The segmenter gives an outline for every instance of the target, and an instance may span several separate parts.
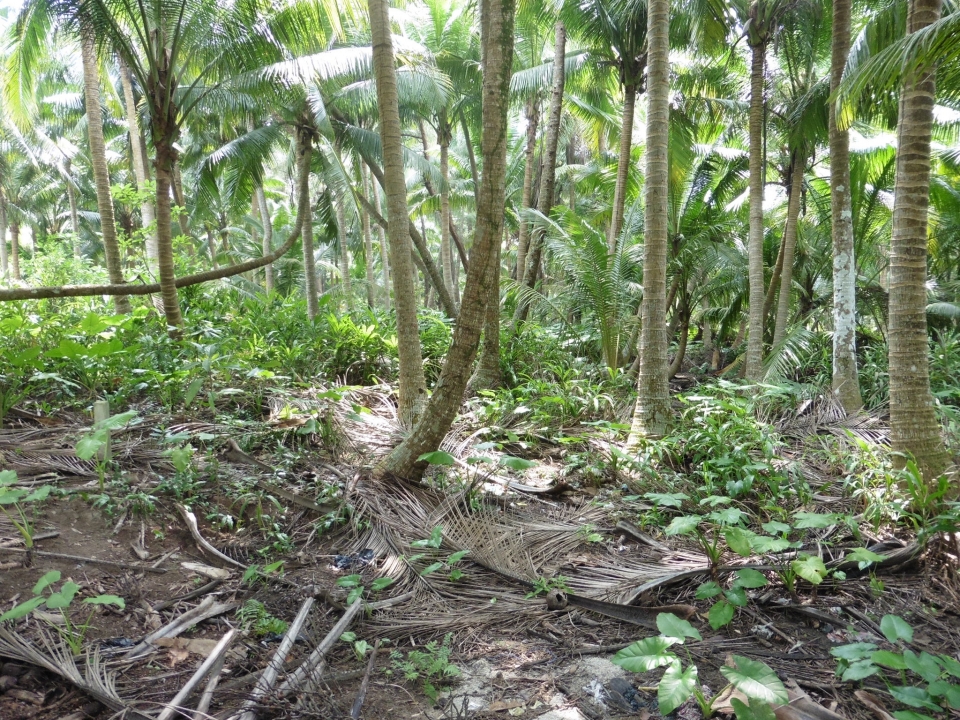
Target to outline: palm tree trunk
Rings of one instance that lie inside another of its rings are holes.
[[[8,260],[7,237],[7,224],[6,201],[0,192],[0,281],[5,283],[8,278]]]
[[[666,280],[668,237],[668,199],[669,77],[669,51],[668,36],[670,0],[648,0],[648,58],[646,148],[644,268],[644,291],[642,303],[642,323],[639,354],[638,393],[627,447],[635,446],[642,437],[661,437],[666,433],[670,411],[668,376],[668,345],[665,325],[666,315]],[[608,242],[612,239],[614,249],[619,231],[613,224]],[[627,120],[625,108],[623,134],[627,137]],[[621,161],[625,143],[621,141]],[[629,145],[626,156],[629,161]]]
[[[92,169],[94,176],[107,271],[112,285],[124,283],[115,223],[113,202],[110,192],[110,179],[107,164],[100,101],[100,91],[94,32],[87,19],[81,14],[81,53],[84,87],[84,95]],[[118,313],[129,313],[131,308],[129,298],[125,296],[114,296],[114,305]]]
[[[402,426],[411,427],[419,417],[426,398],[426,385],[423,372],[417,313],[414,274],[411,256],[410,223],[408,213],[404,173],[396,71],[389,17],[389,0],[368,0],[374,69],[377,92],[382,147],[384,186],[386,197],[390,263],[393,273],[397,322],[399,369],[398,415]]]
[[[519,220],[519,229],[517,255],[517,272],[516,276],[519,282],[523,280],[525,273],[530,231],[530,225],[523,217],[522,212],[531,207],[534,175],[536,168],[536,145],[539,117],[538,102],[532,97],[527,100],[525,115],[526,127],[525,166],[522,192],[521,209],[521,216]]]
[[[365,267],[365,273],[367,289],[367,304],[369,309],[373,310],[376,305],[376,291],[372,237],[369,214],[362,205],[360,210],[361,226],[364,245]],[[361,187],[361,193],[365,196],[367,195],[369,182],[364,166],[361,162],[359,168]]]
[[[81,248],[79,226],[78,210],[75,189],[71,180],[67,179],[66,185],[70,210],[73,253],[75,259],[79,259],[81,255]],[[68,159],[65,163],[65,171],[69,177],[71,164]]]
[[[190,236],[190,232],[182,177],[179,158],[175,158],[173,172],[173,181],[172,186],[173,198],[180,210],[177,214],[177,217],[181,235],[186,236]],[[224,234],[224,252],[229,252],[229,247],[228,240],[229,234]]]
[[[680,323],[678,338],[678,348],[677,353],[668,370],[668,378],[672,378],[682,369],[682,365],[684,360],[689,338],[689,331],[690,311],[686,300],[684,298],[679,309]]]
[[[381,266],[383,293],[384,309],[389,311],[391,307],[391,295],[390,272],[388,245],[384,228],[379,224],[377,225],[381,259]],[[370,186],[374,207],[378,214],[381,212],[380,195],[377,187],[377,183],[371,179]]]
[[[515,0],[480,0],[483,81],[482,96],[482,177],[477,199],[476,232],[466,279],[462,308],[456,324],[452,343],[436,386],[425,411],[412,432],[380,465],[378,472],[414,479],[422,475],[427,464],[417,460],[421,455],[439,447],[459,409],[476,353],[492,288],[499,280],[498,250],[503,235],[508,137],[509,85],[513,60]]]
[[[616,183],[615,187],[611,221],[607,239],[608,253],[611,257],[615,251],[617,240],[623,225],[628,174],[630,166],[632,146],[632,139],[637,92],[637,86],[632,82],[624,85],[624,105],[622,113],[622,124]]]
[[[752,56],[750,81],[751,93],[749,116],[749,241],[748,248],[749,270],[749,330],[745,362],[745,375],[748,380],[755,381],[761,379],[764,326],[763,306],[765,292],[763,254],[763,204],[765,159],[763,149],[764,82],[766,42],[751,44]]]
[[[262,251],[263,255],[268,255],[272,252],[273,236],[272,219],[270,215],[264,190],[262,184],[258,184],[256,188],[255,195],[259,215],[263,231],[262,244]],[[274,273],[272,264],[264,267],[265,274],[264,281],[266,294],[269,295],[274,291]]]
[[[442,181],[442,185],[440,189],[440,222],[441,244],[441,260],[443,279],[448,291],[456,304],[459,300],[455,279],[454,259],[451,238],[450,227],[451,221],[449,195],[449,145],[452,137],[445,110],[441,110],[438,114],[438,140],[440,147],[440,170]]]
[[[10,224],[10,255],[9,259],[10,267],[10,277],[15,281],[22,281],[19,260],[19,248],[20,226],[19,222],[15,221]]]
[[[783,255],[783,267],[781,273],[780,289],[773,341],[774,345],[778,344],[786,334],[786,329],[789,313],[794,259],[798,229],[798,225],[803,178],[805,170],[806,159],[801,151],[795,151],[792,160],[791,186],[788,195],[788,208],[784,232]]]
[[[171,187],[173,180],[173,169],[175,150],[166,143],[159,143],[156,148],[156,194],[159,280],[161,287],[161,295],[166,323],[175,337],[182,322],[182,316],[177,293],[172,242],[173,237],[172,220]]]
[[[941,438],[929,382],[926,306],[927,246],[931,141],[935,95],[935,74],[929,71],[923,74],[911,73],[904,78],[900,103],[890,265],[889,326],[889,366],[891,442],[894,452],[912,454],[927,481],[932,481],[945,469],[948,459]],[[940,17],[941,0],[910,0],[907,33],[914,33],[936,21]]]
[[[339,252],[339,264],[341,279],[341,289],[346,309],[351,312],[353,308],[351,267],[345,214],[341,198],[334,197],[332,200],[334,207],[335,218],[337,223]]]
[[[856,269],[850,188],[849,132],[839,127],[836,104],[832,102],[829,107],[829,117],[833,259],[833,364],[832,385],[834,393],[847,413],[852,414],[863,406],[859,384],[856,353]],[[851,43],[851,0],[834,0],[831,63],[831,94],[835,93],[841,82]]]
[[[556,162],[565,80],[565,63],[566,29],[562,22],[557,22],[555,29],[555,38],[553,68],[553,84],[544,143],[542,172],[537,207],[538,211],[545,216],[549,216],[553,203],[556,172]],[[536,285],[543,245],[543,228],[535,225],[531,233],[527,255],[523,284],[532,289]],[[516,321],[525,321],[529,308],[527,303],[519,302],[515,316]]]
[[[304,220],[301,237],[305,280],[304,286],[307,303],[307,311],[308,319],[312,321],[317,317],[319,310],[317,280],[317,274],[315,262],[313,238],[313,213],[312,204],[308,203],[308,211]],[[312,157],[312,150],[313,134],[311,129],[302,125],[298,125],[295,130],[296,136],[296,158],[298,170],[302,170],[304,164],[310,164]]]
[[[503,243],[497,244],[495,264],[496,281],[491,283],[484,323],[480,355],[476,369],[468,384],[468,390],[472,395],[481,390],[494,390],[502,387],[503,379],[500,364],[500,269],[503,245],[508,240],[508,234],[505,226]]]
[[[131,150],[132,161],[137,188],[142,191],[149,179],[144,158],[144,150],[134,97],[131,71],[122,56],[118,56],[121,82]],[[155,207],[151,201],[145,198],[141,203],[141,223],[146,232],[145,247],[148,273],[155,278],[158,274],[158,251],[156,230],[154,226],[156,219]]]

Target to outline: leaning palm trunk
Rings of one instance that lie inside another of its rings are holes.
[[[257,184],[255,195],[261,226],[263,231],[262,246],[262,252],[264,256],[268,255],[272,252],[273,236],[272,219],[271,219],[265,193],[262,184]],[[264,287],[266,294],[269,295],[274,291],[274,273],[272,264],[265,266]]]
[[[632,150],[632,139],[637,93],[637,88],[635,84],[629,83],[624,86],[624,105],[622,113],[622,123],[616,182],[615,187],[611,221],[607,241],[608,253],[611,257],[616,250],[617,240],[623,225],[627,184]]]
[[[669,0],[648,0],[648,100],[646,150],[644,267],[644,293],[642,303],[642,323],[639,354],[638,391],[628,446],[635,445],[641,437],[660,437],[665,434],[669,420],[668,353],[666,329],[666,275],[668,236],[668,162],[669,114],[669,63],[668,54]]]
[[[110,179],[107,164],[100,101],[100,94],[94,32],[87,19],[80,17],[81,51],[84,86],[84,96],[92,167],[95,183],[107,271],[111,284],[120,284],[124,283],[119,247],[116,232],[113,203],[110,191]],[[131,308],[129,298],[125,296],[114,296],[114,304],[118,313],[129,313]]]
[[[390,0],[369,0],[369,8],[374,71],[376,84],[382,145],[384,188],[386,196],[390,265],[393,273],[394,293],[397,321],[399,372],[398,412],[401,425],[410,428],[419,416],[426,397],[426,385],[423,372],[417,315],[417,307],[410,235],[411,224],[407,209],[406,188],[402,157],[402,144],[396,71],[388,10]]]
[[[745,374],[748,380],[759,380],[762,370],[764,323],[763,307],[764,301],[763,226],[763,204],[765,160],[763,149],[764,77],[766,42],[751,43],[752,56],[751,71],[751,94],[749,116],[749,241],[748,246],[749,268],[749,328],[745,364]]]
[[[891,444],[895,452],[912,454],[926,479],[933,480],[944,470],[948,460],[941,438],[929,382],[928,343],[926,324],[926,267],[931,141],[935,95],[935,77],[933,71],[919,72],[913,71],[904,78],[899,112],[895,192],[890,264],[889,329],[889,365]],[[941,0],[911,0],[908,16],[908,34],[914,33],[936,21],[940,16]]]
[[[134,174],[138,190],[143,190],[149,178],[144,160],[144,152],[134,97],[131,72],[125,60],[119,55],[120,76],[124,99],[124,104],[127,121]],[[146,232],[145,241],[145,250],[148,272],[153,278],[158,276],[158,250],[155,224],[156,216],[154,205],[149,199],[144,199],[141,205],[141,223]]]
[[[833,259],[833,366],[832,387],[837,398],[847,413],[855,413],[863,404],[859,386],[856,353],[856,269],[850,189],[849,132],[839,127],[836,102],[829,105],[830,165]],[[835,93],[841,82],[850,48],[851,20],[851,0],[834,0],[831,65],[831,94]]]
[[[499,281],[498,250],[503,232],[508,134],[509,84],[513,57],[515,0],[481,0],[480,10],[483,78],[482,99],[482,176],[478,194],[476,232],[466,279],[462,307],[456,324],[452,343],[436,386],[425,411],[411,433],[381,464],[379,472],[414,479],[422,475],[426,465],[419,460],[422,454],[436,450],[448,431],[460,407],[479,341],[492,288]]]
[[[784,231],[783,253],[780,289],[773,341],[775,346],[785,337],[789,313],[794,259],[798,232],[798,226],[802,188],[805,166],[805,159],[802,152],[796,151],[793,156],[787,215]]]
[[[530,232],[530,224],[524,219],[522,212],[531,207],[534,174],[536,169],[536,143],[539,120],[538,102],[532,97],[527,100],[525,116],[527,125],[526,130],[525,167],[522,191],[521,214],[519,221],[516,275],[517,280],[522,282],[525,272]]]
[[[565,62],[566,30],[563,23],[557,22],[555,29],[555,39],[553,69],[553,85],[544,143],[542,173],[537,208],[539,213],[548,217],[553,206],[556,171],[556,160],[565,81]],[[536,224],[531,232],[526,260],[525,271],[522,281],[525,286],[532,289],[536,285],[543,245],[544,230],[542,226]],[[528,303],[519,301],[514,319],[521,322],[526,319],[529,307]]]

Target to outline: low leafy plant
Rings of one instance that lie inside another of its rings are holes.
[[[388,674],[398,673],[406,680],[411,681],[421,680],[423,693],[434,703],[439,695],[439,687],[460,674],[459,668],[450,661],[452,635],[448,633],[441,642],[431,641],[421,649],[407,651],[406,657],[399,649],[391,654],[391,667],[387,670]]]
[[[285,621],[270,614],[262,602],[251,598],[246,601],[237,611],[237,618],[242,628],[251,632],[258,637],[273,635],[281,635],[286,632],[289,624]]]
[[[3,469],[0,473],[0,510],[10,521],[15,527],[23,539],[25,547],[29,552],[33,547],[34,523],[35,517],[39,504],[48,497],[53,488],[46,485],[32,489],[20,488],[15,487],[18,477],[15,471]],[[12,512],[6,508],[12,508]]]

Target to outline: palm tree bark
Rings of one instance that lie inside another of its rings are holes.
[[[445,110],[441,110],[438,119],[438,140],[440,148],[440,170],[442,181],[442,185],[440,189],[440,221],[441,243],[441,262],[444,283],[454,302],[458,301],[455,280],[454,258],[452,248],[450,227],[451,223],[449,189],[449,146],[452,136]]]
[[[945,468],[949,459],[942,442],[929,383],[928,344],[926,317],[927,240],[933,110],[935,102],[935,76],[933,71],[910,73],[904,78],[900,101],[897,148],[895,192],[890,262],[889,329],[889,366],[891,443],[894,452],[912,454],[927,481],[933,481]],[[907,30],[910,35],[935,22],[940,16],[941,0],[910,0]]]
[[[381,258],[381,268],[383,292],[384,309],[389,311],[391,307],[391,292],[390,275],[389,254],[385,231],[384,227],[378,223],[378,234]],[[379,215],[381,210],[379,189],[378,191],[377,184],[371,180],[370,185],[375,210]]]
[[[339,266],[341,278],[341,289],[346,309],[351,312],[353,308],[351,267],[345,214],[341,198],[332,197],[337,228],[339,251]]]
[[[149,179],[144,159],[145,155],[133,91],[132,74],[125,60],[119,54],[118,59],[129,137],[134,174],[138,190],[144,190]],[[154,204],[148,199],[141,201],[141,221],[145,232],[145,250],[148,271],[152,277],[158,277],[158,250],[155,224],[156,216]]]
[[[255,191],[255,197],[262,228],[263,229],[262,246],[262,252],[265,257],[272,252],[273,236],[272,219],[270,215],[265,194],[262,184],[258,184]],[[274,274],[272,264],[265,265],[264,285],[266,294],[269,295],[274,291]]]
[[[11,279],[15,281],[22,281],[19,260],[19,248],[20,226],[19,222],[15,221],[9,225],[10,233],[10,244],[9,267]]]
[[[313,216],[312,205],[304,220],[301,234],[302,240],[302,251],[305,277],[304,286],[307,303],[307,311],[308,319],[314,320],[319,312],[317,277],[315,262],[313,239]],[[305,165],[309,168],[312,159],[313,129],[303,124],[298,124],[295,129],[296,139],[296,162],[299,171]]]
[[[669,0],[648,0],[648,57],[646,149],[644,267],[644,291],[642,303],[642,322],[639,355],[638,392],[628,444],[633,447],[642,437],[662,437],[667,430],[670,408],[668,377],[668,351],[666,329],[666,280],[668,237],[668,179],[669,97]],[[619,230],[616,235],[611,234],[615,245]]]
[[[8,278],[8,260],[7,237],[7,222],[6,201],[0,192],[0,281],[6,282]]]
[[[78,209],[75,189],[71,179],[68,177],[66,185],[70,210],[73,253],[75,259],[79,259],[81,255],[81,249],[79,227]],[[67,175],[70,175],[71,162],[68,159],[65,163],[65,170]]]
[[[496,281],[491,283],[484,323],[480,355],[476,369],[468,384],[468,390],[472,395],[481,390],[494,390],[504,385],[500,364],[500,271],[503,243],[498,243],[495,250],[496,258],[494,262]],[[504,228],[505,243],[508,229]]]
[[[411,433],[380,465],[378,472],[414,479],[422,475],[427,464],[419,460],[420,456],[437,448],[448,431],[460,407],[481,334],[492,287],[499,281],[498,250],[503,235],[508,137],[509,86],[513,59],[515,0],[480,0],[483,81],[482,96],[482,176],[478,194],[476,232],[466,279],[462,308],[456,324],[452,343],[436,386],[425,411]]]
[[[376,288],[374,268],[373,247],[369,213],[361,205],[360,210],[361,227],[364,245],[365,267],[365,273],[367,289],[367,304],[369,309],[374,309],[376,305]],[[369,182],[364,165],[360,163],[359,168],[361,191],[363,195],[367,196]]]
[[[519,282],[524,279],[530,232],[530,225],[524,218],[522,213],[531,207],[534,175],[536,168],[536,145],[539,120],[538,102],[532,97],[527,100],[525,115],[526,125],[525,165],[521,204],[521,214],[519,222],[517,257],[517,272],[516,276]]]
[[[838,122],[836,102],[829,105],[829,127],[833,262],[833,354],[832,385],[835,395],[848,415],[855,412],[863,406],[859,384],[856,353],[856,269],[850,186],[849,135],[846,128],[841,129]],[[831,60],[831,94],[835,93],[841,82],[851,43],[851,0],[834,0]]]
[[[622,124],[618,162],[611,221],[607,238],[608,254],[612,256],[616,249],[617,240],[623,225],[627,185],[632,149],[632,139],[637,93],[637,85],[631,82],[624,85],[624,105],[622,113]]]
[[[763,202],[765,161],[763,145],[764,83],[766,41],[751,43],[752,56],[750,81],[751,91],[749,114],[749,238],[748,249],[749,271],[749,328],[745,364],[745,375],[748,380],[759,381],[762,371],[764,323],[763,307],[765,295],[763,253]]]
[[[374,71],[377,93],[383,161],[383,179],[386,198],[390,263],[393,272],[394,298],[397,320],[399,371],[398,412],[401,424],[410,428],[420,415],[426,396],[426,385],[423,372],[417,315],[417,308],[410,242],[412,224],[408,214],[402,154],[402,144],[396,72],[389,17],[389,0],[368,0],[369,9]]]
[[[553,206],[556,171],[556,163],[565,78],[566,27],[559,21],[555,28],[552,92],[544,141],[542,173],[537,205],[537,211],[548,217]],[[524,285],[532,289],[536,283],[542,252],[544,231],[541,226],[535,225],[531,232],[524,276],[522,280]],[[515,316],[515,321],[525,321],[529,307],[527,303],[519,302]]]
[[[81,54],[84,85],[84,95],[92,169],[95,183],[107,271],[111,284],[123,284],[123,276],[119,246],[117,238],[113,204],[110,192],[110,180],[103,134],[103,123],[100,105],[100,91],[94,32],[87,19],[80,16]],[[114,296],[114,305],[118,313],[129,313],[131,308],[129,300],[126,296]]]
[[[803,180],[806,162],[802,152],[794,151],[792,161],[791,180],[786,221],[784,230],[783,257],[778,304],[773,341],[774,345],[778,344],[785,336],[789,313],[794,260],[798,230],[798,224]]]

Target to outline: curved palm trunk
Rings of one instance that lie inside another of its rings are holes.
[[[516,264],[517,270],[516,275],[517,281],[522,281],[525,274],[530,232],[530,225],[523,217],[522,212],[531,207],[534,175],[536,168],[536,144],[539,121],[538,103],[532,97],[527,100],[525,115],[526,121],[526,133],[525,164],[521,205],[521,215],[519,223],[517,257]]]
[[[669,58],[668,54],[669,0],[648,0],[648,100],[646,150],[644,268],[644,293],[642,303],[642,322],[639,354],[638,393],[627,447],[637,444],[642,437],[660,437],[665,434],[669,420],[668,351],[666,329],[666,280],[668,237],[668,166],[669,110]]]
[[[745,366],[745,375],[748,380],[759,381],[762,371],[764,323],[763,307],[765,294],[763,256],[763,203],[765,160],[763,149],[764,78],[766,42],[751,44],[752,56],[750,81],[751,93],[749,115],[749,243],[748,247],[749,269],[749,330]]]
[[[369,214],[364,206],[360,207],[361,226],[364,245],[365,271],[367,290],[367,304],[369,309],[374,309],[376,305],[376,291],[372,237]],[[367,196],[369,182],[363,163],[359,167],[362,195]]]
[[[803,180],[806,162],[802,152],[796,151],[793,157],[787,215],[784,232],[783,257],[778,305],[773,340],[774,345],[778,344],[785,336],[789,313],[794,260],[798,230],[798,223]]]
[[[556,162],[565,80],[565,60],[566,30],[563,23],[557,22],[555,29],[555,38],[553,68],[553,85],[544,142],[542,172],[537,205],[537,211],[546,216],[549,216],[553,203],[556,173]],[[530,237],[523,283],[527,287],[532,289],[536,283],[543,246],[543,227],[534,226]],[[529,307],[527,303],[519,302],[515,316],[515,321],[525,321]]]
[[[856,352],[856,269],[850,189],[849,132],[839,127],[836,114],[836,103],[831,103],[829,107],[830,167],[833,257],[833,358],[832,389],[847,414],[858,411],[863,404],[859,386]],[[851,0],[834,0],[831,61],[831,94],[835,93],[841,82],[851,43]]]
[[[616,249],[617,240],[623,225],[628,174],[631,159],[633,127],[634,123],[637,92],[636,84],[630,83],[624,86],[624,105],[622,113],[622,124],[615,190],[612,211],[612,216],[607,239],[608,253],[611,257]]]
[[[386,197],[390,263],[393,273],[397,322],[399,369],[398,413],[401,424],[408,428],[419,418],[426,396],[426,385],[423,372],[417,313],[414,272],[411,256],[411,224],[407,210],[406,189],[402,159],[402,145],[396,71],[388,11],[389,0],[368,0],[369,8],[374,69],[377,92],[383,159],[384,186]]]
[[[255,195],[258,211],[263,231],[262,244],[262,252],[264,256],[268,255],[272,252],[273,236],[272,220],[269,211],[264,190],[262,184],[256,187]],[[264,286],[266,294],[269,295],[274,291],[274,274],[272,264],[265,266]]]
[[[341,288],[346,308],[349,312],[353,310],[351,266],[345,215],[341,198],[332,198],[338,232],[339,256],[339,266],[341,278]]]
[[[944,469],[949,461],[942,442],[929,383],[928,344],[926,317],[926,267],[931,141],[935,95],[935,77],[933,71],[921,75],[911,74],[904,79],[900,102],[890,266],[889,327],[889,365],[891,441],[894,452],[912,454],[926,479],[933,481]],[[940,14],[941,0],[911,0],[908,16],[908,35],[936,22]]]
[[[123,58],[119,56],[120,75],[131,150],[132,161],[137,188],[142,191],[148,181],[147,168],[144,159],[145,155],[133,91],[131,71]],[[154,277],[158,277],[158,250],[156,230],[154,226],[156,219],[155,206],[147,198],[141,202],[141,218],[142,224],[147,233],[145,237],[145,250],[148,273]]]
[[[85,106],[88,123],[88,137],[90,146],[91,162],[95,183],[107,271],[111,284],[120,284],[124,282],[112,200],[110,192],[110,181],[103,135],[103,124],[100,106],[100,94],[94,35],[88,21],[81,16],[80,34]],[[125,296],[114,296],[114,305],[118,313],[129,313],[131,308],[129,298]]]
[[[482,143],[483,171],[478,195],[476,232],[466,279],[462,308],[455,327],[453,340],[436,387],[424,413],[412,432],[381,464],[379,471],[413,479],[421,476],[427,464],[417,460],[422,454],[435,450],[440,444],[459,410],[482,330],[491,289],[499,280],[497,259],[503,231],[508,133],[509,87],[513,57],[515,0],[480,0],[483,78],[482,101]]]
[[[9,263],[10,277],[15,281],[22,281],[19,260],[19,247],[20,225],[17,221],[10,224],[10,250]]]

